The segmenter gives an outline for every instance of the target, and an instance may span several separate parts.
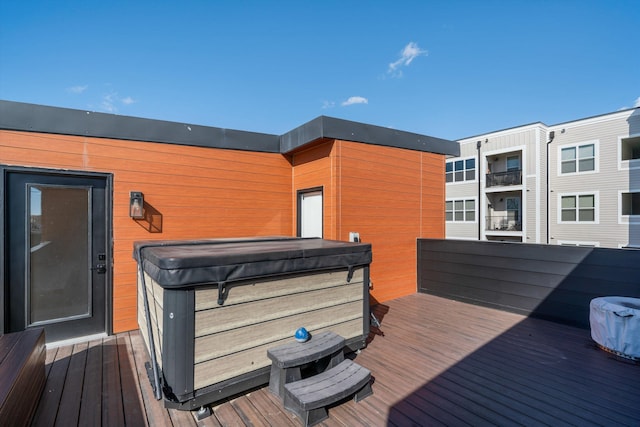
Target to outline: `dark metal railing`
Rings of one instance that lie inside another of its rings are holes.
[[[499,186],[520,185],[522,182],[522,170],[510,170],[512,171],[501,172],[486,174],[486,187]]]
[[[489,231],[493,230],[504,231],[522,231],[522,225],[520,220],[515,218],[511,215],[507,214],[496,214],[487,216],[486,215],[485,230]]]

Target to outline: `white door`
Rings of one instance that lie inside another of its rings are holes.
[[[299,211],[300,219],[299,237],[323,237],[323,195],[322,190],[317,190],[315,191],[305,192],[299,193],[300,213]]]

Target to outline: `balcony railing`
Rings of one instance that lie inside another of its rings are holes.
[[[522,182],[522,170],[510,170],[512,171],[501,172],[486,174],[486,187],[501,186],[520,185]]]
[[[495,215],[486,216],[486,231],[522,231],[522,225],[520,220],[516,219],[511,215],[507,214],[498,215],[494,214]]]

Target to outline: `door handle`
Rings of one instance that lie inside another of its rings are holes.
[[[94,267],[91,268],[91,270],[95,271],[99,274],[105,274],[107,270],[106,264],[99,264]]]
[[[104,274],[107,272],[107,268],[106,263],[100,263],[102,264],[97,264],[96,266],[91,268],[92,271],[96,271],[99,274]],[[98,261],[105,261],[106,259],[106,253],[97,253]]]

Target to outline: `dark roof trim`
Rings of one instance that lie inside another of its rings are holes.
[[[281,136],[204,126],[102,113],[0,100],[0,129],[140,141],[262,152],[287,153],[322,138],[338,139],[421,151],[454,156],[459,156],[459,146],[457,142],[350,121],[323,116],[317,118]]]
[[[168,143],[172,144],[279,153],[279,136],[173,122],[62,108],[45,106],[0,100],[0,129],[117,139],[138,141]]]
[[[320,116],[285,134],[280,137],[281,144],[280,149],[282,153],[287,153],[304,146],[316,140],[326,138],[368,143],[376,145],[387,146],[454,156],[459,156],[460,151],[458,143],[438,138],[372,125],[324,116]]]

